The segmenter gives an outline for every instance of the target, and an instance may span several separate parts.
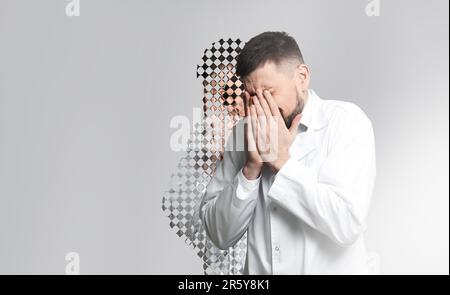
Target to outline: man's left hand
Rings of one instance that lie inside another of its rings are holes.
[[[289,149],[293,142],[297,133],[298,127],[300,123],[301,114],[297,115],[292,122],[290,128],[287,127],[277,105],[270,92],[267,90],[256,89],[256,97],[253,97],[254,106],[258,118],[257,123],[257,135],[255,135],[257,147],[263,159],[267,159],[268,165],[277,173],[290,157]],[[270,157],[264,157],[264,155],[270,155]]]

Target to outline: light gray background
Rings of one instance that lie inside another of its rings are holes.
[[[169,219],[162,214],[161,201],[181,153],[171,152],[169,145],[171,118],[177,115],[192,117],[192,108],[201,106],[202,86],[195,76],[196,67],[206,47],[221,38],[240,38],[245,40],[265,30],[285,30],[296,38],[312,71],[313,87],[322,98],[349,100],[361,106],[373,122],[376,137],[378,176],[366,234],[368,249],[380,254],[382,274],[449,274],[448,131],[448,1],[381,0],[381,16],[367,17],[364,9],[369,0],[237,1],[155,1],[81,0],[81,16],[69,18],[65,14],[66,0],[0,0],[0,274],[64,274],[65,254],[73,250],[80,254],[82,274],[202,274],[201,260],[168,226]]]

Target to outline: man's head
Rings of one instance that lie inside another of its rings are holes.
[[[252,96],[256,95],[256,89],[267,89],[271,93],[279,108],[287,127],[289,128],[296,115],[301,113],[308,97],[307,95],[309,86],[310,76],[309,69],[304,63],[302,55],[297,43],[294,38],[283,32],[264,32],[254,37],[247,42],[242,50],[237,57],[236,73],[244,84],[245,90]]]

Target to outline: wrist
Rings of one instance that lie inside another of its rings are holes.
[[[287,153],[280,155],[277,160],[271,163],[272,171],[273,169],[276,174],[279,171],[290,158],[290,157],[289,153]]]
[[[249,180],[253,180],[257,179],[260,175],[261,174],[262,164],[261,165],[259,164],[248,162],[244,164],[244,166],[242,171],[245,177]]]

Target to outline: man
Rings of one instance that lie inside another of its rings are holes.
[[[246,119],[235,128],[233,136],[238,141],[244,138],[246,150],[240,151],[228,146],[203,197],[200,207],[200,217],[210,239],[220,249],[229,249],[247,232],[247,254],[244,272],[248,274],[363,274],[367,273],[365,248],[363,234],[375,177],[375,149],[372,125],[362,110],[352,103],[330,100],[321,100],[314,91],[309,89],[310,72],[294,39],[283,32],[266,32],[252,38],[244,47],[237,58],[236,73],[245,85]]]

